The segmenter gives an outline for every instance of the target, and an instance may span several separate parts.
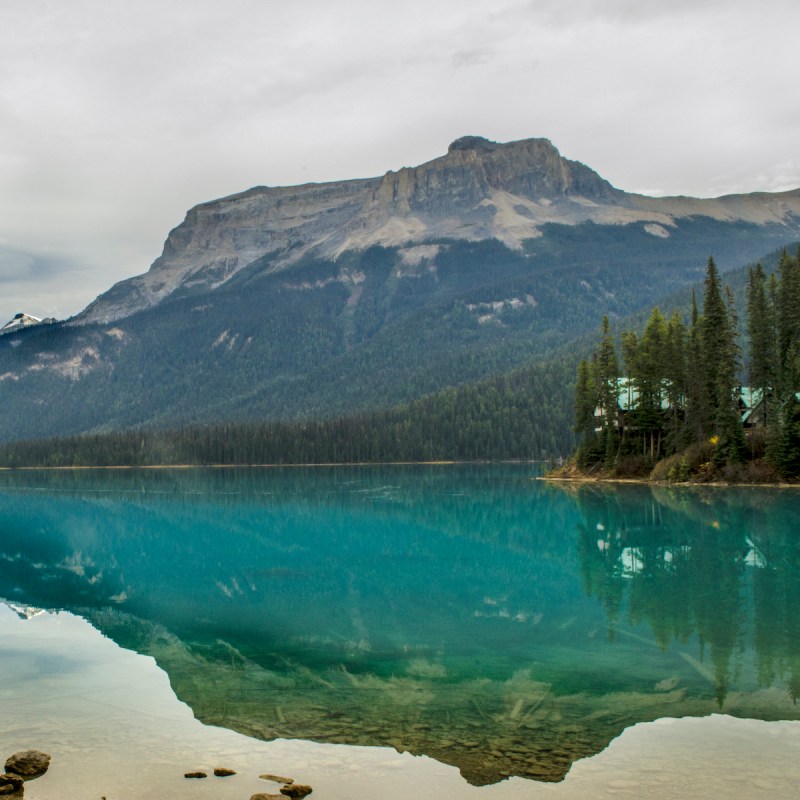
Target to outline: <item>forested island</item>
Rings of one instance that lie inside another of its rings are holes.
[[[775,274],[768,276],[760,265],[750,268],[746,297],[746,318],[741,326],[732,291],[722,284],[713,258],[708,258],[700,312],[693,292],[689,325],[677,312],[668,319],[655,307],[641,333],[623,331],[619,338],[621,359],[608,317],[603,317],[600,340],[590,359],[579,362],[575,396],[575,430],[580,438],[576,454],[558,474],[564,476],[629,477],[676,481],[773,482],[800,478],[800,249],[795,257],[784,251]],[[747,338],[747,368],[743,368],[740,329]]]

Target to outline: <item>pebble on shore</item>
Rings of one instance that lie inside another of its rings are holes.
[[[284,785],[280,788],[280,794],[264,793],[257,793],[251,796],[250,800],[285,800],[289,798],[293,800],[301,800],[313,792],[311,786],[294,783],[294,779],[272,774],[260,774],[259,778]],[[237,774],[235,770],[222,767],[218,767],[213,769],[213,774],[218,777],[225,777]],[[208,773],[201,771],[183,773],[185,778],[206,778]],[[0,794],[4,793],[0,789]]]

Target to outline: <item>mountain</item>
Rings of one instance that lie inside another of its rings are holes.
[[[77,316],[80,322],[109,322],[154,305],[175,294],[217,289],[253,262],[268,261],[270,271],[286,270],[307,256],[335,260],[348,251],[362,251],[374,245],[400,248],[402,264],[409,269],[435,258],[437,248],[430,243],[446,239],[474,241],[496,239],[515,250],[542,236],[542,227],[550,223],[574,225],[587,222],[613,226],[639,223],[648,235],[668,239],[680,221],[700,216],[714,221],[797,226],[800,215],[800,190],[778,194],[735,195],[712,200],[685,198],[652,198],[618,191],[587,166],[564,158],[546,138],[500,144],[472,135],[453,141],[446,155],[414,168],[404,168],[377,178],[277,188],[261,187],[192,208],[183,223],[170,233],[162,253],[148,273],[119,283]]]
[[[650,198],[621,192],[581,163],[564,158],[543,138],[502,144],[467,136],[453,143],[444,157],[377,178],[286,188],[257,188],[195,207],[169,236],[162,255],[146,274],[118,283],[72,320],[0,336],[0,440],[223,420],[323,417],[390,406],[546,358],[595,325],[601,313],[623,317],[701,278],[710,253],[724,270],[740,266],[800,235],[800,191],[732,196],[718,199]]]

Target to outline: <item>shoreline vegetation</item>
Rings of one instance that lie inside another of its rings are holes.
[[[537,479],[548,482],[570,484],[623,484],[725,488],[744,487],[792,488],[800,490],[800,480],[783,479],[761,464],[756,464],[744,473],[745,477],[740,473],[729,473],[723,476],[689,475],[678,480],[669,477],[669,473],[665,471],[666,465],[662,462],[652,469],[636,474],[620,475],[613,471],[601,470],[590,471],[580,469],[573,458]]]
[[[574,362],[564,360],[515,370],[478,383],[451,388],[402,406],[341,417],[276,421],[232,421],[207,424],[196,422],[173,428],[92,432],[42,439],[19,440],[0,443],[0,467],[127,466],[238,464],[316,464],[502,460],[555,459],[572,449],[575,439],[570,429],[569,376],[574,370]]]
[[[574,429],[580,444],[567,463],[551,473],[552,478],[580,480],[631,480],[656,483],[791,485],[800,479],[800,249],[794,258],[784,250],[776,273],[768,277],[760,264],[749,270],[745,321],[741,324],[732,290],[722,284],[713,258],[708,259],[700,313],[693,293],[689,324],[676,312],[668,321],[656,306],[641,332],[624,331],[618,336],[622,359],[617,356],[617,341],[607,317],[602,320],[600,340],[590,360],[580,361],[575,388]],[[747,334],[745,368],[739,331]]]
[[[451,460],[430,460],[426,461],[388,461],[384,462],[368,461],[346,462],[270,463],[210,463],[204,464],[196,463],[141,464],[131,465],[122,464],[66,466],[0,466],[0,472],[23,471],[91,470],[175,470],[208,469],[293,469],[343,467],[400,466],[445,466],[475,464],[476,465],[494,463],[519,464],[528,463],[550,463],[549,461],[531,460],[509,460],[499,461],[477,460],[473,461]]]
[[[544,364],[534,364],[473,384],[448,389],[401,406],[335,418],[262,421],[190,422],[176,428],[111,430],[0,443],[0,469],[201,467],[464,463],[554,460],[578,445],[569,461],[550,474],[553,478],[651,481],[672,483],[791,484],[800,478],[800,249],[795,257],[783,251],[774,274],[768,276],[760,265],[750,269],[744,319],[741,323],[733,292],[721,283],[713,258],[708,259],[701,312],[693,294],[689,320],[676,312],[668,319],[655,307],[642,331],[623,331],[619,337],[613,335],[608,317],[603,317],[600,341],[590,359],[579,362],[575,387],[573,427],[570,423],[568,357]],[[747,333],[746,349],[738,345],[741,333]]]

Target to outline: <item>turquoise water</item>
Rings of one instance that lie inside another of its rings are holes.
[[[199,719],[253,736],[394,747],[456,765],[469,782],[486,785],[511,775],[559,781],[577,758],[597,753],[629,725],[666,716],[703,716],[716,712],[767,720],[800,718],[795,702],[800,686],[800,579],[800,494],[792,490],[654,488],[637,486],[564,488],[536,481],[530,465],[288,469],[19,472],[0,474],[0,596],[15,604],[74,611],[124,647],[153,656]]]

